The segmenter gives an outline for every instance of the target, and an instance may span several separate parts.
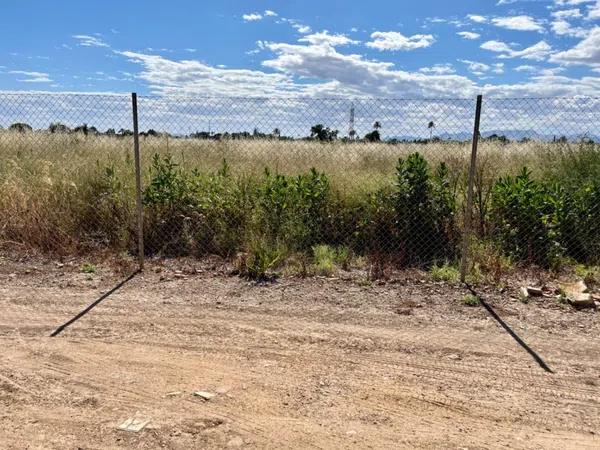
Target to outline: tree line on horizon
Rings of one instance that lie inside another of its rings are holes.
[[[392,144],[406,142],[417,143],[444,142],[442,141],[463,142],[470,140],[452,139],[442,139],[433,134],[436,127],[435,122],[431,121],[426,125],[429,132],[429,138],[400,139],[396,138],[382,139],[381,131],[382,125],[380,121],[375,121],[370,132],[366,133],[362,138],[354,130],[350,130],[348,136],[340,137],[339,130],[328,127],[322,124],[317,124],[311,127],[308,136],[298,138],[283,135],[280,129],[276,128],[270,133],[265,133],[256,128],[251,132],[247,131],[237,132],[212,132],[204,131],[194,132],[187,135],[178,135],[167,132],[162,132],[151,129],[138,133],[143,137],[184,138],[206,140],[221,140],[225,139],[238,140],[266,139],[290,141],[295,140],[314,140],[322,142],[332,142],[336,141],[349,142],[367,142],[371,143],[384,142]],[[123,128],[119,129],[109,128],[104,132],[85,123],[72,128],[60,122],[53,122],[45,129],[34,130],[32,126],[24,122],[17,122],[10,125],[7,130],[12,132],[25,133],[37,131],[45,131],[51,134],[77,134],[97,136],[128,137],[134,134],[132,130]],[[494,133],[486,137],[480,134],[480,139],[505,145],[514,142],[526,143],[532,140],[526,137],[513,140],[504,135]],[[566,143],[570,140],[565,136],[555,137],[551,140],[556,143]],[[593,139],[587,138],[587,142],[594,142]],[[4,128],[0,125],[0,131]]]

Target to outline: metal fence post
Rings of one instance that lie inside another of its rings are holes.
[[[462,248],[460,274],[461,282],[465,283],[469,256],[469,248],[471,236],[472,211],[473,205],[473,196],[474,184],[479,136],[480,121],[482,105],[482,95],[478,95],[477,98],[472,145],[471,158],[469,172],[467,199],[465,211]]]
[[[139,269],[144,270],[144,236],[143,213],[142,197],[141,174],[140,149],[139,142],[138,113],[137,94],[132,92],[133,131],[134,143],[135,171],[136,185],[136,200],[137,220],[138,254]]]

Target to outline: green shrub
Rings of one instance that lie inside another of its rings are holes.
[[[324,276],[334,276],[339,267],[344,270],[348,270],[352,259],[350,250],[345,247],[336,248],[326,245],[317,245],[312,248],[315,273]]]
[[[317,171],[313,167],[308,174],[303,174],[293,177],[272,173],[266,168],[264,180],[259,192],[259,226],[270,240],[275,240],[284,236],[294,250],[307,250],[324,237],[324,228],[330,191],[329,179],[326,175]]]
[[[446,263],[440,266],[436,264],[431,267],[429,271],[431,276],[434,281],[443,281],[447,282],[454,283],[458,282],[460,277],[460,271],[455,267]]]
[[[247,253],[240,255],[238,261],[238,271],[240,275],[249,279],[257,281],[266,281],[277,275],[273,272],[285,258],[287,251],[283,245],[273,244],[258,238],[250,242],[250,246]]]
[[[128,189],[116,169],[114,164],[108,167],[101,168],[97,163],[96,169],[90,177],[89,183],[81,188],[85,191],[79,200],[81,204],[80,213],[77,217],[78,221],[77,228],[82,241],[93,241],[88,243],[94,246],[105,246],[117,249],[127,248],[135,250],[135,222],[132,202],[134,193]],[[68,192],[64,196],[70,196]]]
[[[466,294],[462,299],[462,304],[466,306],[471,307],[479,306],[481,303],[479,297],[475,295],[471,294]]]
[[[97,267],[93,264],[89,263],[85,263],[82,267],[81,270],[83,273],[90,274],[95,274],[97,271]]]
[[[524,168],[520,174],[514,178],[509,176],[498,181],[493,189],[491,223],[496,242],[505,252],[518,260],[536,263],[546,267],[555,267],[567,257],[583,262],[594,264],[600,261],[600,188],[600,182],[586,182],[580,185],[569,185],[557,182],[543,183],[532,179],[531,172]]]
[[[520,174],[515,177],[507,176],[499,180],[493,188],[492,205],[492,222],[496,228],[492,230],[498,244],[509,254],[520,260],[536,263],[548,267],[561,255],[563,250],[560,244],[560,237],[556,214],[560,201],[560,194],[531,179],[531,173],[527,168],[523,168]]]
[[[396,170],[397,180],[396,204],[395,204],[401,259],[405,265],[420,265],[429,264],[436,260],[451,259],[454,255],[453,239],[455,232],[454,212],[456,207],[454,195],[450,192],[450,185],[447,167],[442,162],[432,177],[426,160],[418,153],[413,153],[405,160],[399,159]]]
[[[219,170],[214,173],[204,174],[195,169],[189,172],[185,171],[168,156],[161,158],[155,154],[152,165],[150,182],[144,193],[144,201],[147,217],[146,246],[149,253],[162,253],[168,256],[211,253],[226,256],[236,253],[244,238],[245,230],[255,197],[255,187],[252,182],[243,178],[233,179],[226,160]]]
[[[326,245],[320,245],[313,247],[313,255],[314,259],[315,271],[318,275],[325,276],[329,277],[334,275],[336,271],[336,257],[337,257],[335,249],[332,248]]]
[[[598,264],[600,260],[600,181],[586,183],[573,192],[572,189],[563,195],[564,200],[559,211],[560,228],[562,241],[568,255],[587,264]]]

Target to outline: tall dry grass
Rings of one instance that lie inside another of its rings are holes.
[[[135,184],[133,160],[133,141],[132,137],[34,132],[23,133],[0,131],[0,242],[30,246],[47,252],[70,253],[96,248],[109,248],[119,251],[133,251],[135,247]],[[444,142],[388,144],[390,143],[293,141],[270,139],[228,140],[214,141],[161,136],[141,138],[143,182],[147,186],[152,177],[151,168],[154,155],[170,156],[184,171],[196,170],[200,173],[216,172],[226,160],[233,177],[241,179],[259,179],[267,168],[274,172],[289,175],[305,174],[313,167],[327,175],[338,202],[349,208],[360,209],[372,193],[394,186],[397,160],[415,152],[421,153],[432,166],[445,162],[455,182],[454,188],[458,204],[463,202],[471,149],[471,143]],[[582,154],[575,145],[534,142],[504,144],[485,140],[480,143],[476,179],[476,215],[481,233],[485,232],[487,213],[492,186],[503,175],[516,173],[524,166],[528,166],[539,179],[549,176],[560,177],[559,164],[563,161],[574,160]],[[581,170],[590,164],[582,159]]]

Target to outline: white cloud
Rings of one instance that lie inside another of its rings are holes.
[[[463,32],[457,32],[457,36],[458,35],[465,39],[470,40],[475,40],[480,38],[482,36],[478,33],[466,31],[461,31]]]
[[[307,34],[312,32],[312,30],[310,26],[302,24],[302,23],[295,19],[282,18],[276,22],[279,23],[288,23],[301,34]]]
[[[341,46],[351,44],[357,44],[360,42],[351,39],[343,34],[339,34],[331,35],[326,29],[325,31],[307,35],[299,39],[299,42],[306,42],[313,45],[328,45],[333,47],[337,46]]]
[[[299,33],[304,34],[310,33],[312,30],[310,26],[299,24],[294,24],[292,25]]]
[[[50,78],[48,73],[39,72],[31,71],[14,70],[9,72],[10,74],[21,75],[27,77],[22,79],[16,79],[20,82],[35,83],[44,83],[53,82]]]
[[[554,2],[556,6],[560,7],[567,6],[576,6],[581,4],[588,3],[595,1],[596,0],[555,0]]]
[[[148,83],[154,92],[164,94],[174,94],[181,93],[222,96],[277,96],[293,94],[298,94],[300,90],[287,75],[278,73],[270,74],[261,71],[240,69],[223,69],[210,66],[198,61],[188,60],[174,61],[158,55],[150,55],[127,51],[117,53],[127,57],[131,61],[142,65],[143,71],[137,76]]]
[[[503,42],[495,40],[485,41],[480,47],[480,48],[494,52],[501,53],[510,53],[514,50],[507,44]]]
[[[518,72],[535,72],[539,69],[534,66],[528,65],[523,65],[516,67],[514,70]]]
[[[570,23],[565,20],[559,19],[561,20],[556,20],[551,24],[552,30],[556,35],[563,36],[575,37],[579,38],[583,38],[587,36],[590,30],[579,27],[572,27]]]
[[[73,38],[79,41],[78,45],[85,47],[109,47],[109,45],[103,41],[100,37],[96,36],[86,35],[72,35]]]
[[[263,16],[261,14],[257,13],[250,13],[248,14],[244,14],[242,17],[244,21],[249,22],[254,21],[258,21],[262,20]]]
[[[470,14],[466,17],[470,20],[477,23],[485,23],[489,20],[484,16],[475,14]]]
[[[595,67],[600,67],[600,27],[595,27],[590,31],[588,36],[572,48],[571,49],[554,54],[550,59],[552,62],[570,65],[587,65]]]
[[[600,19],[600,0],[597,0],[595,5],[591,6],[589,6],[589,10],[587,18],[589,20],[596,20]]]
[[[544,31],[543,27],[538,21],[531,17],[526,15],[521,15],[517,16],[503,17],[493,18],[492,23],[497,26],[503,28],[512,30],[523,31]]]
[[[576,8],[575,9],[571,9],[565,10],[555,11],[551,13],[552,16],[558,19],[574,19],[583,17],[581,13],[580,9]]]
[[[460,60],[458,61],[462,62],[467,65],[468,70],[472,73],[479,76],[490,70],[491,68],[490,66],[484,63],[467,60]]]
[[[270,17],[277,17],[278,15],[277,13],[271,10],[265,10],[264,13],[265,16]]]
[[[500,74],[504,73],[504,63],[498,63],[491,65],[479,62],[468,60],[458,60],[462,62],[467,65],[468,70],[475,75],[480,76],[484,75],[485,73],[492,72],[496,74]]]
[[[453,74],[456,72],[452,65],[448,63],[444,64],[437,64],[433,66],[429,67],[424,67],[419,69],[419,72],[426,74],[441,75],[446,75]]]
[[[398,32],[375,32],[370,35],[373,41],[365,43],[367,47],[378,49],[380,51],[390,50],[393,51],[408,51],[431,46],[435,42],[435,38],[429,34],[425,35],[419,34],[407,37]]]
[[[443,98],[472,97],[478,93],[502,97],[535,96],[545,97],[583,95],[597,95],[600,91],[600,79],[596,77],[573,78],[558,75],[560,68],[531,70],[532,78],[524,83],[499,85],[479,84],[469,77],[455,74],[451,64],[441,64],[422,68],[415,72],[398,69],[392,62],[370,60],[361,55],[341,53],[340,40],[333,46],[329,40],[320,40],[312,37],[296,43],[261,42],[260,46],[266,51],[272,52],[272,56],[262,62],[263,70],[251,70],[215,67],[195,60],[175,60],[159,55],[150,55],[133,52],[118,52],[142,68],[134,77],[146,82],[151,92],[158,94],[193,94],[207,96],[270,97],[365,97]],[[551,50],[544,41],[520,51],[514,44],[509,45],[499,41],[488,41],[484,47],[493,48],[504,58],[519,57],[534,59]],[[503,63],[479,63],[468,60],[467,66],[484,74],[478,77],[481,82],[487,75],[504,73],[505,67]],[[528,70],[521,68],[519,72]]]
[[[498,58],[520,58],[541,61],[546,59],[552,52],[552,47],[544,41],[541,41],[536,44],[521,50],[516,50],[504,42],[494,40],[483,43],[480,48],[501,54]]]

